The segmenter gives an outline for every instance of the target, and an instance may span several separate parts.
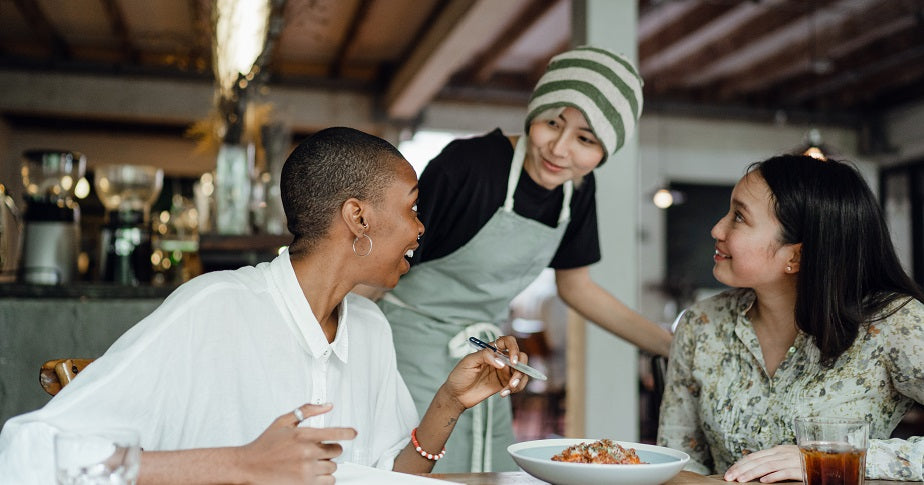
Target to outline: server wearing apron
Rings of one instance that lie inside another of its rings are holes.
[[[642,83],[633,65],[623,57],[599,48],[581,47],[554,57],[530,98],[525,135],[513,140],[497,130],[483,136],[451,142],[427,167],[419,179],[419,216],[426,228],[420,247],[411,258],[412,268],[379,303],[392,326],[399,369],[420,411],[424,410],[457,361],[472,350],[466,342],[471,335],[490,342],[500,335],[499,325],[508,319],[509,303],[547,267],[555,268],[558,291],[564,301],[585,317],[650,352],[666,356],[670,343],[669,333],[635,313],[590,279],[588,266],[600,259],[596,217],[594,169],[622,146],[635,127],[642,109]],[[494,396],[460,417],[444,458],[436,464],[435,473],[517,470],[505,449],[513,440],[510,402]]]

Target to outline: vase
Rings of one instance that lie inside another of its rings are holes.
[[[216,230],[219,234],[230,235],[242,235],[251,233],[250,216],[251,176],[255,151],[253,145],[239,145],[223,144],[218,151],[215,180],[216,208]]]

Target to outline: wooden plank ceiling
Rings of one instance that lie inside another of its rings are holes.
[[[648,110],[722,115],[726,113],[813,113],[850,123],[924,97],[924,0],[639,0],[639,56]],[[279,15],[274,46],[266,74],[266,84],[355,90],[375,95],[390,118],[415,119],[428,102],[436,98],[523,104],[551,55],[567,48],[570,37],[571,0],[275,0]],[[205,0],[0,0],[0,69],[63,71],[117,75],[211,78],[211,1]]]

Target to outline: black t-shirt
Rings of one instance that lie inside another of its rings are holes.
[[[498,128],[480,137],[454,140],[427,165],[419,180],[419,218],[427,229],[410,263],[415,264],[440,258],[454,252],[470,241],[504,203],[509,173],[514,150],[509,140]],[[561,242],[549,267],[557,269],[567,269],[585,266],[600,261],[600,253],[596,215],[594,174],[590,172],[573,192],[571,203],[571,217]],[[562,186],[549,190],[539,185],[524,171],[521,175],[514,194],[514,212],[552,227],[557,226],[564,196]],[[517,251],[516,247],[501,247],[497,251]]]

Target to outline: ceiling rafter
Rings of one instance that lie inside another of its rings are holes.
[[[672,2],[656,7],[651,7],[641,15],[639,21],[637,29],[638,43],[641,45],[652,40],[655,36],[661,36],[666,29],[689,15],[693,14],[693,10],[701,8],[705,5],[702,1],[696,0],[697,1]]]
[[[341,77],[347,58],[353,47],[360,26],[364,23],[368,16],[372,6],[373,0],[360,0],[338,47],[331,64],[330,75],[336,78]]]
[[[834,64],[835,68],[828,72],[807,71],[776,85],[772,89],[775,93],[774,99],[783,105],[809,107],[816,112],[835,110],[843,111],[847,105],[851,109],[858,110],[857,101],[871,95],[878,96],[889,91],[886,86],[892,82],[890,76],[898,76],[906,66],[897,65],[894,61],[883,62],[916,46],[924,45],[917,28],[912,28],[877,40],[854,50]],[[870,93],[861,96],[862,90]],[[849,94],[852,90],[857,94]]]
[[[69,45],[64,38],[52,24],[36,0],[12,0],[38,39],[46,45],[51,52],[54,58],[67,60],[72,57],[72,51]]]
[[[552,54],[546,59],[539,60],[529,69],[527,78],[529,91],[532,91],[533,87],[537,84],[542,75],[544,75],[547,69],[549,62],[554,55],[565,51],[571,48],[571,40],[567,40],[560,43],[552,50]]]
[[[102,5],[108,19],[112,32],[115,34],[119,41],[122,57],[131,64],[138,64],[140,57],[139,53],[131,39],[131,36],[128,30],[124,14],[117,0],[101,0]]]
[[[682,41],[678,41],[663,49],[658,53],[642,60],[640,64],[640,72],[644,78],[652,78],[680,63],[688,56],[702,51],[711,45],[721,42],[729,33],[737,30],[744,24],[765,14],[768,9],[786,2],[784,0],[769,0],[760,4],[749,2],[740,4],[723,14],[705,23],[699,28],[684,37]]]
[[[826,62],[838,64],[864,47],[876,41],[916,27],[918,23],[914,18],[906,15],[899,9],[889,8],[897,3],[876,6],[863,14],[875,28],[869,29],[859,26],[855,29],[847,25],[837,26],[817,33],[816,38],[825,40],[818,42],[831,46],[823,51],[819,49],[818,56]],[[742,93],[765,90],[774,85],[824,67],[814,65],[810,53],[812,47],[800,42],[780,50],[761,64],[727,79],[719,90],[718,98],[727,99]]]
[[[762,11],[758,16],[758,9],[736,14],[739,18],[739,23],[727,23],[730,29],[724,35],[705,45],[698,52],[691,52],[688,56],[662,72],[660,76],[661,82],[651,88],[651,93],[675,92],[707,86],[711,88],[721,79],[710,78],[697,84],[691,83],[690,79],[708,71],[719,63],[743,49],[747,49],[768,39],[774,38],[785,41],[786,37],[779,38],[778,33],[786,29],[798,19],[811,12],[811,8],[827,8],[836,0],[819,0],[809,4],[801,1],[795,2],[791,0],[772,5],[762,4]],[[784,41],[777,44],[781,49],[788,45]],[[785,59],[781,62],[785,65],[793,60]]]
[[[914,71],[919,71],[917,77],[894,90],[883,93],[876,97],[874,106],[867,108],[868,113],[879,114],[885,111],[882,107],[891,107],[898,106],[903,104],[916,102],[921,99],[921,93],[924,92],[924,62],[919,67],[915,67]],[[914,75],[914,72],[907,72],[909,76]]]
[[[872,111],[880,111],[883,97],[880,92],[900,94],[909,92],[914,88],[921,85],[921,79],[924,74],[924,53],[920,52],[915,53],[909,52],[902,56],[911,61],[908,65],[893,65],[870,77],[865,78],[865,82],[860,82],[855,86],[844,86],[825,95],[832,99],[832,104],[840,104],[848,102],[855,106]]]
[[[918,42],[917,44],[890,54],[885,54],[883,49],[876,50],[865,56],[866,60],[862,62],[858,60],[851,66],[846,66],[845,71],[836,76],[830,76],[819,82],[799,90],[793,90],[792,94],[785,98],[787,103],[795,104],[804,102],[811,98],[821,98],[852,84],[861,84],[869,78],[877,75],[880,79],[874,84],[880,87],[909,67],[924,63],[924,45]],[[910,38],[920,41],[920,35],[916,32],[912,32]]]
[[[213,54],[212,49],[213,28],[211,20],[211,8],[209,0],[188,0],[188,9],[193,26],[194,35],[190,53],[191,61],[195,66],[198,71],[211,70]]]
[[[519,12],[526,0],[495,2],[491,0],[450,0],[406,60],[398,69],[388,85],[383,99],[386,112],[389,118],[409,120],[417,117],[425,105],[429,103],[455,72],[488,44],[494,41],[503,30],[510,18]]]
[[[619,0],[638,2],[638,57],[645,82],[646,103],[655,106],[688,106],[712,116],[719,110],[739,110],[745,106],[760,111],[860,117],[924,98],[922,57],[914,49],[924,45],[924,0],[663,0]],[[280,37],[271,67],[263,70],[270,88],[312,88],[370,96],[376,116],[415,119],[433,98],[524,105],[551,56],[572,46],[567,13],[572,0],[275,0],[274,6],[285,5],[285,15],[278,18]],[[213,36],[211,18],[213,0],[162,0],[157,9],[131,7],[127,0],[101,0],[89,8],[45,0],[0,0],[9,9],[3,17],[4,35],[0,37],[0,62],[6,68],[45,73],[51,70],[105,76],[163,77],[201,81],[211,73]],[[134,15],[149,15],[137,25]]]
[[[485,50],[473,63],[477,67],[472,77],[472,81],[477,84],[485,84],[496,71],[496,67],[500,61],[524,34],[557,5],[560,0],[553,1],[549,0],[532,0],[523,10],[521,15],[501,34],[499,39],[491,44],[490,48]]]
[[[662,3],[656,8],[651,9],[639,18],[639,58],[645,62],[663,50],[680,42],[697,30],[701,26],[723,15],[735,6],[729,3],[715,3],[696,0],[692,1]]]
[[[879,0],[842,0],[830,8],[804,16],[740,48],[692,74],[683,83],[688,86],[696,86],[713,82],[720,78],[734,75],[755,65],[762,63],[776,52],[793,44],[804,43],[808,44],[813,33],[836,27],[845,22],[850,15],[865,11],[879,4]]]

